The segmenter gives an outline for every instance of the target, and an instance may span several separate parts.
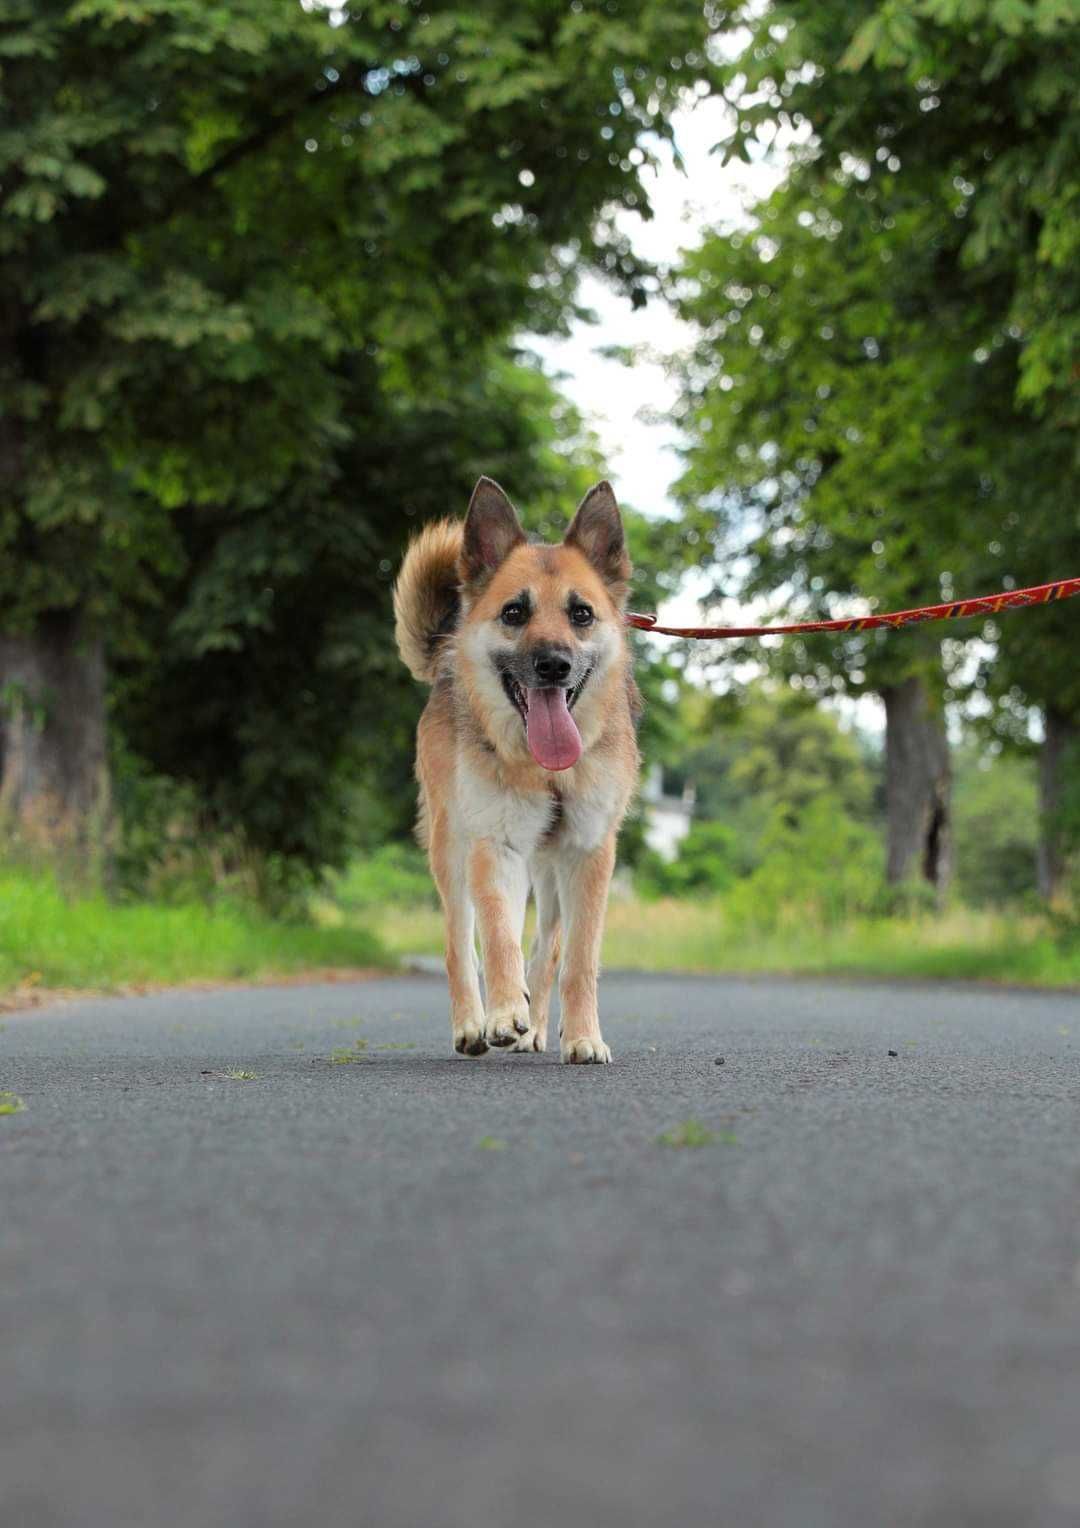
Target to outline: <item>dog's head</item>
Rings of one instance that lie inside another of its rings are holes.
[[[583,499],[560,545],[528,542],[510,500],[494,481],[482,477],[473,492],[465,524],[461,568],[464,616],[458,646],[468,688],[489,735],[501,751],[512,755],[526,750],[545,770],[569,769],[602,728],[604,707],[612,682],[621,680],[627,649],[622,611],[631,569],[619,510],[610,484],[601,481]]]

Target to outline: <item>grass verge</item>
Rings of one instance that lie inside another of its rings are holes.
[[[608,967],[635,970],[858,975],[899,978],[986,980],[1051,987],[1080,986],[1080,933],[1060,933],[1044,918],[954,907],[939,915],[898,918],[858,919],[826,927],[795,906],[784,909],[774,928],[755,928],[731,922],[722,901],[700,902],[673,900],[653,902],[615,899],[609,909],[603,959]],[[406,909],[390,907],[366,917],[369,925],[392,955],[442,952],[441,916],[431,908]]]
[[[316,968],[367,967],[391,963],[377,937],[364,927],[332,928],[278,922],[237,906],[115,904],[100,896],[65,896],[53,878],[0,869],[0,994],[17,989],[50,988],[107,990],[133,986],[181,984],[190,981],[256,980]]]

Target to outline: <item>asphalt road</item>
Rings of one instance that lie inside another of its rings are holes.
[[[421,976],[353,986],[173,994],[0,1016],[0,1086],[24,1097],[26,1112],[0,1118],[0,1521],[8,1528],[367,1528],[625,1528],[630,1525],[834,1528],[1080,1524],[1080,1001],[1074,996],[837,984],[608,977],[603,990],[613,1067],[561,1067],[553,1056],[451,1057],[442,982]],[[691,1117],[716,1133],[711,1145],[674,1149],[657,1139]]]

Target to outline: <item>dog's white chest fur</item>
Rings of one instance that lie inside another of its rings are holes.
[[[553,810],[552,798],[503,788],[485,779],[463,762],[459,767],[457,782],[457,802],[461,822],[470,838],[487,838],[528,858],[550,828]]]
[[[531,859],[538,849],[548,847],[581,852],[594,851],[605,839],[620,815],[623,803],[615,781],[593,779],[584,790],[561,792],[556,782],[550,792],[523,792],[496,785],[462,763],[457,776],[457,802],[461,821],[469,837],[489,839]]]
[[[568,848],[583,852],[591,852],[599,848],[621,816],[625,803],[625,789],[613,779],[594,779],[584,792],[569,794],[562,800],[562,818],[558,832]]]

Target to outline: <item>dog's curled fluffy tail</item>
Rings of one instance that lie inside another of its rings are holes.
[[[402,659],[416,679],[430,683],[435,679],[441,648],[456,627],[460,606],[460,561],[463,537],[462,521],[444,520],[428,524],[410,543],[393,592],[396,642]]]

